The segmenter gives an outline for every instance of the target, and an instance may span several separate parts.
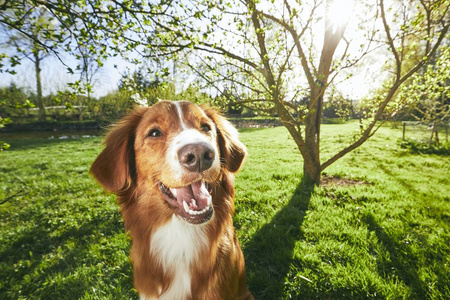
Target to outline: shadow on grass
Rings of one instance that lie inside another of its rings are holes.
[[[302,234],[301,227],[308,208],[312,192],[314,188],[309,186],[305,182],[301,182],[297,187],[289,203],[274,217],[270,223],[266,224],[254,235],[252,240],[249,241],[244,250],[246,261],[247,275],[249,288],[252,292],[256,299],[278,299],[282,298],[286,274],[289,272],[292,261],[293,251],[296,242],[302,238]]]
[[[61,145],[68,148],[68,145],[76,142],[80,142],[80,138],[71,138],[63,140],[57,139],[38,139],[22,140],[6,141],[10,144],[10,148],[6,151],[20,151],[36,149],[42,148],[44,152],[47,147],[51,147],[56,145]]]
[[[377,262],[378,272],[382,277],[390,280],[400,279],[404,284],[410,288],[412,299],[427,299],[427,290],[426,283],[422,281],[418,272],[420,268],[420,259],[416,253],[414,253],[408,243],[399,237],[397,238],[391,234],[383,227],[378,224],[374,216],[370,212],[362,218],[363,222],[367,224],[369,230],[375,233],[382,247],[385,250],[378,254]]]
[[[12,151],[33,149],[38,148],[45,147],[57,144],[64,144],[73,142],[80,141],[80,139],[84,139],[101,136],[103,135],[101,131],[89,130],[91,131],[70,131],[54,132],[50,131],[38,132],[29,132],[7,133],[0,133],[0,140],[8,143],[11,147],[6,151]]]
[[[415,187],[409,182],[400,178],[397,176],[387,167],[381,162],[378,165],[379,168],[393,180],[394,180],[409,191],[412,195],[418,195],[419,193]]]
[[[115,251],[124,251],[128,253],[128,249],[121,249],[118,244],[113,250],[110,246],[102,244],[101,240],[108,240],[123,231],[123,225],[117,212],[107,211],[95,215],[89,221],[83,222],[80,226],[70,227],[58,234],[55,225],[49,224],[47,219],[43,216],[23,214],[24,220],[34,219],[39,220],[35,226],[23,231],[18,239],[0,252],[0,259],[5,267],[0,272],[0,277],[3,281],[0,287],[0,299],[15,299],[21,296],[27,298],[56,299],[77,299],[83,296],[86,292],[92,293],[92,280],[101,279],[105,284],[127,286],[127,290],[132,291],[132,278],[117,278],[119,274],[131,274],[131,266],[128,261],[120,264],[116,261],[104,262],[102,257],[92,254],[92,247],[101,248],[100,252],[107,257],[113,257]],[[113,273],[99,275],[97,268],[101,265],[106,269],[110,263],[115,264]],[[96,279],[90,276],[102,276]],[[104,253],[108,251],[112,253]]]

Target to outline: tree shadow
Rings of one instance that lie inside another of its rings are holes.
[[[427,290],[426,283],[422,281],[418,273],[420,262],[419,263],[420,258],[416,255],[408,245],[407,241],[397,238],[388,232],[387,232],[385,228],[379,225],[373,214],[367,213],[361,220],[368,225],[368,230],[375,233],[378,239],[380,246],[385,250],[377,254],[377,260],[378,273],[384,278],[392,280],[398,278],[411,289],[411,298],[416,299],[427,299]]]
[[[246,245],[244,251],[246,262],[247,274],[249,287],[256,299],[280,299],[283,293],[286,273],[288,275],[293,258],[293,252],[296,242],[302,238],[303,234],[301,229],[309,204],[314,187],[308,184],[302,180],[302,181],[297,187],[288,204],[279,212],[275,216],[270,223],[265,224],[253,237]]]
[[[87,276],[92,270],[88,267],[104,263],[101,257],[92,256],[92,247],[103,247],[102,251],[127,251],[130,249],[114,249],[110,246],[104,248],[100,242],[103,237],[106,241],[123,232],[123,225],[119,214],[115,210],[97,215],[77,226],[68,229],[55,235],[55,227],[44,222],[21,232],[20,237],[0,252],[0,261],[5,262],[8,267],[0,271],[0,278],[4,278],[4,282],[0,287],[0,298],[15,298],[19,294],[28,297],[44,294],[46,299],[77,299],[83,296],[87,292],[92,292],[92,286],[84,279],[78,278],[76,274],[80,276]],[[102,274],[102,281],[111,285],[119,283],[127,286],[131,292],[133,288],[131,277],[127,278],[115,279],[121,274],[131,274],[131,266],[127,259],[126,263],[107,262],[111,264],[116,264],[114,273]],[[26,219],[43,220],[38,215],[21,214],[20,219]],[[33,284],[24,284],[27,280],[31,280]],[[22,290],[16,291],[19,282]],[[49,278],[55,278],[50,283]]]
[[[96,131],[92,130],[88,131],[66,131],[58,132],[60,131],[29,132],[7,133],[0,133],[0,140],[7,142],[11,146],[7,151],[14,151],[34,149],[44,147],[55,145],[62,144],[66,145],[67,143],[78,142],[85,139],[102,135],[102,132],[98,130]]]
[[[378,169],[379,168],[392,179],[399,183],[402,186],[408,190],[411,194],[418,195],[419,193],[415,187],[414,186],[414,185],[407,181],[400,178],[393,173],[392,170],[391,170],[381,163],[379,163],[378,165]]]

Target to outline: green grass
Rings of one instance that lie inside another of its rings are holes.
[[[0,206],[0,299],[113,299],[117,297],[125,299],[135,297],[132,287],[132,269],[128,260],[129,241],[123,230],[123,226],[114,197],[103,193],[88,174],[88,170],[100,146],[100,138],[69,139],[64,140],[40,138],[11,140],[11,150],[1,153],[0,179],[2,183],[0,193],[2,199],[10,195],[19,194]]]
[[[301,184],[302,169],[301,158],[287,131],[281,128],[241,130],[241,139],[248,146],[249,156],[236,181],[236,206],[235,225],[246,259],[249,287],[257,299],[448,299],[450,295],[450,180],[449,176],[450,158],[445,156],[415,154],[400,148],[401,129],[382,128],[371,140],[327,169],[326,174],[364,181],[369,184],[350,186],[330,186],[317,188],[313,191]],[[0,154],[0,199],[16,195],[0,206],[0,299],[138,299],[132,285],[132,270],[128,256],[130,241],[124,231],[114,196],[105,194],[88,174],[89,167],[101,148],[101,138],[65,139],[30,138],[24,139],[3,137],[13,147]],[[339,125],[323,125],[322,157],[326,159],[348,142],[358,125],[351,123]]]

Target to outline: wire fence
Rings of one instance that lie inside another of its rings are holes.
[[[443,143],[442,142],[448,143],[448,139],[449,131],[450,124],[441,125],[434,127],[433,124],[425,124],[420,122],[408,121],[403,121],[402,124],[403,133],[402,136],[402,141],[413,141],[419,143],[426,143],[430,144],[433,142]]]

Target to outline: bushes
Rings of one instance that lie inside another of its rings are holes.
[[[94,118],[108,119],[112,118],[116,119],[122,117],[127,111],[133,107],[133,102],[131,92],[123,90],[117,90],[119,91],[112,92],[96,101],[95,100],[90,103],[90,110]]]
[[[414,140],[406,140],[401,142],[401,148],[405,149],[409,149],[411,152],[416,153],[433,154],[449,156],[450,154],[450,148],[448,143],[432,144]]]

